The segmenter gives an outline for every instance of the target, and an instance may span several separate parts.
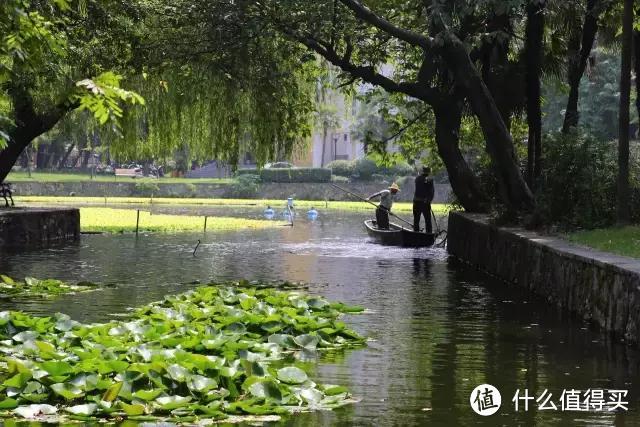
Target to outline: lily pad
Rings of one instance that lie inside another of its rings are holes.
[[[78,405],[66,408],[65,407],[65,411],[75,415],[80,415],[91,416],[96,412],[98,408],[98,404],[84,404],[82,405]]]
[[[277,375],[278,379],[286,383],[293,384],[300,384],[306,381],[308,378],[307,374],[299,368],[293,366],[289,367],[282,368],[277,371]]]
[[[43,415],[52,415],[57,413],[58,409],[54,406],[46,404],[33,404],[35,405],[21,406],[13,410],[13,413],[23,418],[29,419],[33,419]]]

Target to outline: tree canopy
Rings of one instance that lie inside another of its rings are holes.
[[[534,192],[542,161],[542,79],[552,77],[567,84],[569,93],[562,128],[567,133],[578,124],[579,87],[596,39],[601,45],[615,42],[622,7],[612,0],[368,0],[285,0],[214,0],[209,2],[152,0],[7,0],[0,8],[0,27],[6,35],[0,48],[0,138],[6,146],[0,153],[0,179],[4,178],[20,153],[34,138],[57,125],[91,131],[123,157],[156,158],[170,155],[177,148],[195,158],[217,158],[235,164],[240,154],[249,150],[260,161],[290,153],[296,143],[309,136],[314,117],[318,126],[326,125],[331,114],[315,91],[322,58],[341,71],[341,87],[362,81],[372,88],[370,100],[380,103],[371,109],[382,113],[389,131],[398,132],[406,156],[416,156],[425,145],[432,144],[446,168],[457,198],[468,211],[487,211],[489,198],[461,147],[461,136],[480,135],[494,177],[498,198],[510,211],[531,212],[535,207]],[[521,150],[521,140],[527,140],[528,150]],[[527,138],[521,136],[526,117]],[[95,123],[85,120],[89,112]]]

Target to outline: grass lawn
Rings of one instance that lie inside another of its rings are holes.
[[[88,207],[80,209],[81,227],[82,232],[135,232],[137,216],[137,211],[130,209],[118,209]],[[140,211],[139,230],[153,232],[204,231],[204,216],[193,216],[152,214],[148,212]],[[233,230],[251,228],[262,228],[273,227],[286,223],[278,221],[257,220],[227,217],[207,217],[207,230]]]
[[[156,179],[152,178],[145,178],[115,177],[115,175],[97,175],[92,179],[90,175],[78,173],[32,172],[30,178],[27,172],[11,172],[6,179],[6,182],[78,182],[86,181],[109,182],[138,182],[143,179],[150,182],[171,184],[176,183],[188,184],[186,183],[215,184],[228,183],[232,182],[232,178],[177,178],[165,177]]]
[[[248,199],[184,198],[158,198],[128,197],[61,197],[39,196],[14,196],[16,203],[73,204],[138,204],[145,205],[152,204],[175,205],[233,206],[259,206],[265,208],[269,205],[275,208],[279,208],[285,206],[286,200]],[[365,211],[374,209],[370,204],[358,201],[315,201],[295,200],[294,205],[298,208],[306,209],[313,207],[320,209],[360,211]],[[412,212],[412,203],[395,203],[392,211],[397,213],[402,212]],[[432,208],[435,214],[446,214],[450,209],[450,205],[440,204],[433,204]]]
[[[567,235],[570,241],[604,251],[632,257],[640,258],[640,226],[627,226],[625,227],[616,227],[578,232]]]

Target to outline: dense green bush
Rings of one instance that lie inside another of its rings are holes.
[[[411,176],[415,174],[415,169],[405,162],[400,162],[388,167],[382,166],[378,166],[374,160],[368,158],[364,158],[353,161],[341,160],[334,160],[326,166],[331,168],[334,175],[346,177],[353,177],[357,179],[365,181],[372,180],[376,181],[389,180],[393,180],[399,177],[407,176]]]
[[[358,179],[366,181],[372,179],[372,175],[378,172],[378,166],[373,160],[366,158],[361,159],[357,159],[354,163],[354,174]]]
[[[248,174],[244,173],[237,176],[229,186],[225,194],[226,197],[237,198],[255,198],[259,192],[261,179],[260,176],[256,175],[254,170],[254,174]]]
[[[335,160],[329,163],[328,163],[326,167],[332,170],[333,175],[345,177],[351,177],[354,173],[355,166],[353,161],[343,160]]]
[[[539,212],[544,223],[556,223],[571,227],[595,228],[608,225],[614,221],[616,200],[616,180],[617,168],[615,143],[600,141],[590,135],[576,132],[568,135],[560,134],[548,135],[543,142],[543,169],[541,178],[537,185],[537,199]]]
[[[190,197],[194,198],[195,197],[197,193],[197,189],[194,183],[188,183],[186,184],[185,185],[186,191],[188,192],[188,196],[186,197]]]
[[[332,175],[331,180],[331,182],[338,183],[349,183],[350,180],[347,177],[338,175]]]
[[[400,162],[388,168],[388,175],[392,175],[398,177],[411,176],[416,174],[415,170],[412,166],[405,162]]]
[[[140,180],[135,183],[134,191],[135,195],[142,196],[151,196],[159,192],[159,188],[157,183],[152,181],[146,180]]]
[[[271,169],[263,169],[259,171],[252,169],[242,169],[237,171],[236,174],[238,177],[249,174],[259,174],[259,176],[263,182],[330,182],[331,178],[331,170],[326,168],[275,168]]]

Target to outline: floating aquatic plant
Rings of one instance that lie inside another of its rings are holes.
[[[30,277],[26,277],[23,282],[17,281],[5,275],[0,275],[0,297],[21,297],[25,296],[32,297],[40,297],[44,298],[67,294],[91,291],[96,289],[97,285],[89,282],[80,282],[76,284],[67,283],[59,280],[49,279],[42,280]]]
[[[141,211],[138,219],[136,210],[89,207],[81,207],[80,212],[81,228],[82,232],[135,232],[137,223],[141,232],[168,232],[191,231],[204,231],[205,216],[155,214],[150,212]],[[281,223],[272,221],[243,218],[213,216],[208,218],[207,225],[207,231],[267,228],[277,226]]]
[[[127,319],[101,324],[81,324],[62,314],[49,317],[36,317],[19,312],[0,312],[0,416],[54,421],[73,420],[146,420],[169,419],[184,423],[243,415],[278,415],[294,411],[336,408],[354,401],[343,386],[314,383],[297,360],[319,351],[363,344],[364,339],[338,319],[341,314],[363,310],[306,295],[299,291],[229,286],[208,285],[137,309]]]

